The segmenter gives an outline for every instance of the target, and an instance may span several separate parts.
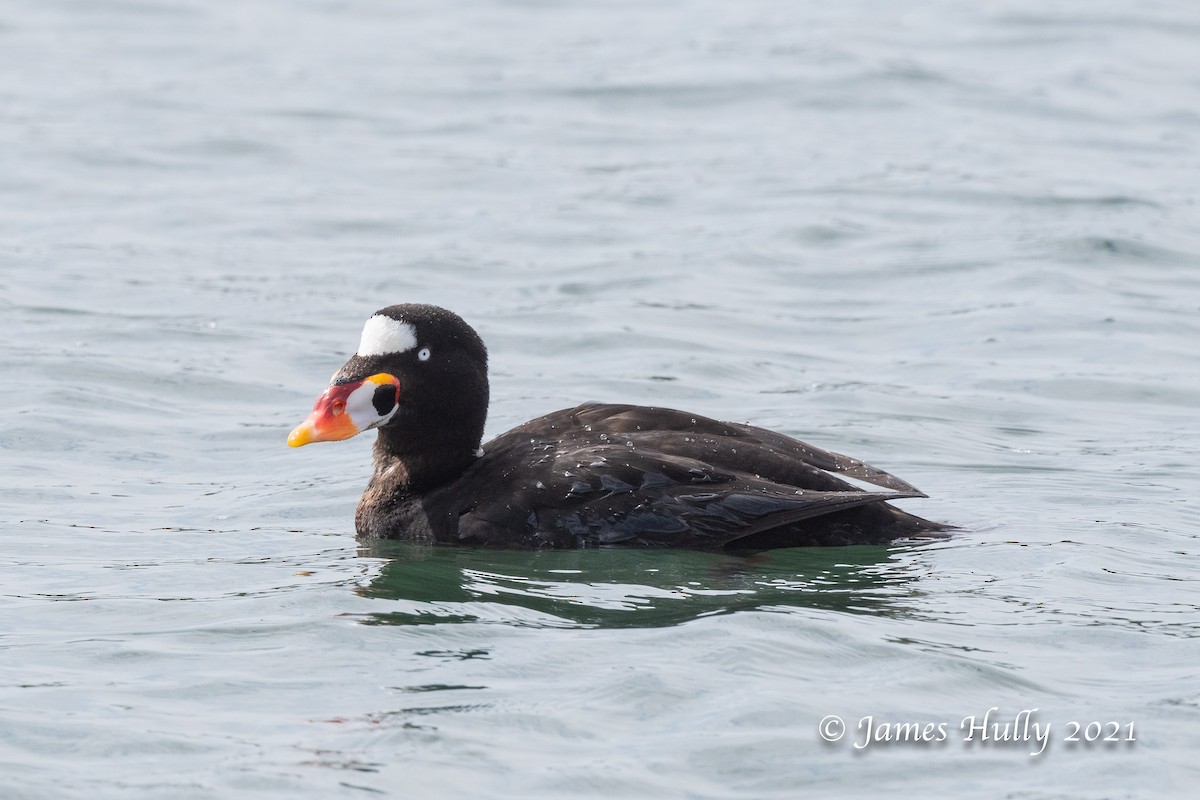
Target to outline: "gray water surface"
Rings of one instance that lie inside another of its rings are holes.
[[[1188,797],[1200,776],[1194,753],[1200,722],[1197,568],[1200,341],[1200,12],[1194,2],[924,3],[511,2],[7,0],[0,13],[0,798],[423,797],[427,798]],[[492,352],[491,436],[539,414],[588,400],[658,404],[766,426],[872,462],[928,492],[903,508],[963,529],[934,544],[774,552],[749,559],[692,552],[499,552],[356,542],[351,515],[369,471],[371,437],[291,451],[283,443],[379,306],[412,301],[445,304],[477,327]],[[962,741],[993,706],[991,721],[1050,725],[1049,744]],[[876,733],[907,723],[945,725],[944,741],[859,743],[869,718]],[[1090,723],[1118,725],[1120,742],[1086,741]],[[830,714],[847,724],[840,742],[821,741]]]

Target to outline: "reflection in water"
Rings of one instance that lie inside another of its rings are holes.
[[[585,550],[521,551],[418,546],[394,541],[374,541],[361,546],[359,556],[386,560],[377,576],[357,590],[362,596],[396,601],[397,608],[366,615],[367,624],[425,624],[455,622],[496,622],[519,625],[610,628],[672,626],[698,617],[773,606],[809,607],[862,613],[893,614],[903,610],[900,601],[913,592],[909,585],[921,570],[905,556],[917,547],[791,548],[750,555],[678,550],[593,549]]]

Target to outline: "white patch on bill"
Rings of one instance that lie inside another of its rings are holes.
[[[415,328],[409,323],[396,320],[384,315],[374,315],[366,322],[357,351],[358,356],[372,356],[404,352],[413,349],[417,344]]]

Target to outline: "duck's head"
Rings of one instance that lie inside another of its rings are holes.
[[[312,442],[344,440],[369,429],[380,429],[380,445],[395,454],[416,453],[431,454],[438,451],[475,453],[482,438],[488,402],[487,351],[478,334],[457,315],[436,306],[404,303],[379,310],[366,321],[357,351],[333,376],[329,387],[318,398],[309,417],[289,434],[288,444],[296,448]]]

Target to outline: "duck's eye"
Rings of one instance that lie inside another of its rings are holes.
[[[418,359],[423,362],[429,360],[431,356],[431,350],[427,347],[422,347],[417,354]]]
[[[388,383],[377,387],[372,397],[372,403],[378,416],[383,417],[390,413],[396,405],[397,401],[397,387],[393,384]]]
[[[344,413],[346,404],[344,400],[338,399],[333,402],[331,408],[333,415],[340,415]]]

